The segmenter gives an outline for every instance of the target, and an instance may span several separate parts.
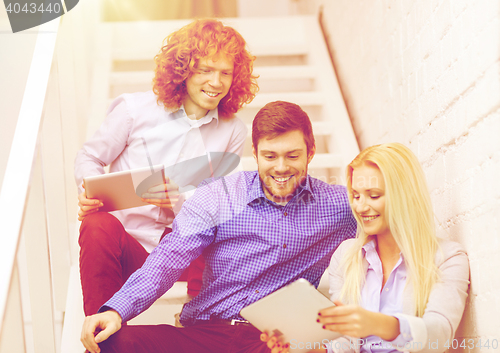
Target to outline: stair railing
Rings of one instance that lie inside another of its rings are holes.
[[[50,168],[50,160],[42,164],[42,122],[49,110],[47,106],[49,94],[54,94],[48,88],[60,19],[56,19],[40,26],[14,135],[0,194],[0,223],[2,227],[0,267],[0,353],[9,352],[26,352],[28,347],[34,347],[34,352],[56,352],[56,326],[54,290],[49,251],[48,224],[43,169]]]

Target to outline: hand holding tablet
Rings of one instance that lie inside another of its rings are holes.
[[[97,199],[91,199],[87,198],[85,190],[84,191],[78,195],[78,205],[80,209],[79,208],[78,215],[78,220],[81,221],[87,216],[93,213],[98,212],[100,207],[103,207],[103,204],[101,200]],[[82,183],[82,187],[85,189],[85,185],[86,184]]]
[[[176,203],[180,200],[180,196],[179,187],[175,182],[167,177],[165,177],[164,183],[150,187],[146,192],[141,195],[142,201],[163,208],[171,210],[175,207]]]
[[[148,192],[151,188],[159,185],[163,186],[166,182],[164,175],[164,169],[163,165],[157,165],[155,166],[99,175],[84,178],[85,195],[87,199],[96,199],[101,201],[103,205],[98,210],[107,212],[135,207],[151,204],[142,200],[142,195]]]
[[[315,349],[322,349],[328,342],[341,336],[339,333],[323,329],[321,324],[316,321],[320,310],[334,306],[334,304],[305,279],[299,279],[291,284],[278,290],[241,310],[240,314],[257,328],[271,336],[279,337],[284,344],[289,343],[289,352],[308,352]]]

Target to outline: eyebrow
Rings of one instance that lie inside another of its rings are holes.
[[[301,152],[305,151],[302,149],[298,149],[294,150],[285,152],[287,154]],[[260,153],[277,153],[276,151],[266,150],[260,150]]]
[[[371,189],[367,189],[364,191],[368,192],[373,191],[379,192],[383,192],[382,189],[378,188],[373,188]],[[358,193],[359,193],[356,189],[352,188],[352,191]]]

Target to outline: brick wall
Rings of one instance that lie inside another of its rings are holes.
[[[475,348],[469,351],[496,352],[500,350],[500,181],[500,39],[500,0],[315,0],[313,5],[323,4],[325,22],[339,79],[361,148],[382,142],[398,141],[408,146],[416,153],[426,172],[439,226],[438,235],[452,238],[464,244],[469,254],[471,269],[470,296],[465,314],[456,336],[458,340],[473,338],[476,342],[497,339],[499,350]]]

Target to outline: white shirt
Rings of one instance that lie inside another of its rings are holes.
[[[403,310],[403,295],[406,284],[407,269],[401,252],[398,261],[392,270],[390,275],[383,287],[383,269],[381,261],[376,249],[376,244],[375,240],[371,240],[362,247],[362,253],[368,264],[366,275],[366,279],[361,290],[361,301],[360,306],[367,310],[374,312],[379,312],[387,315],[396,317],[399,321],[400,329],[400,334],[392,341],[387,341],[383,340],[379,337],[371,335],[360,339],[353,339],[348,342],[342,339],[332,342],[327,348],[327,352],[342,353],[353,352],[353,342],[360,344],[360,353],[387,353],[398,352],[398,348],[402,348],[412,339],[410,327],[407,319],[400,314]]]
[[[363,252],[368,264],[365,283],[361,291],[361,301],[360,305],[365,309],[375,312],[379,312],[391,316],[397,317],[400,324],[400,335],[392,341],[385,341],[376,336],[369,336],[364,338],[361,352],[373,353],[376,352],[380,353],[397,352],[396,347],[404,347],[405,343],[411,340],[411,336],[409,330],[409,325],[405,318],[398,316],[403,310],[403,293],[406,283],[407,273],[405,263],[401,254],[387,281],[383,287],[383,270],[381,261],[376,249],[376,242],[372,240],[363,246]]]
[[[189,119],[182,106],[177,112],[168,112],[163,105],[157,105],[157,96],[151,91],[138,93],[124,94],[116,98],[109,107],[105,121],[91,139],[85,143],[77,154],[75,162],[75,178],[80,191],[83,179],[85,177],[104,173],[103,166],[110,165],[110,173],[149,166],[148,153],[153,165],[162,164],[167,168],[197,157],[206,156],[210,152],[231,152],[241,157],[247,133],[246,125],[236,117],[229,119],[219,118],[217,109],[209,111],[206,116],[198,120]],[[140,207],[112,212],[121,222],[127,232],[135,238],[150,252],[157,244],[166,226],[171,224],[174,219],[158,206],[148,205]]]
[[[402,296],[402,311],[394,316],[399,320],[401,334],[390,344],[400,351],[435,353],[446,351],[454,336],[463,314],[467,297],[469,281],[469,265],[466,252],[460,244],[449,240],[439,239],[439,247],[435,256],[435,261],[439,274],[439,279],[433,286],[423,316],[419,317],[415,316],[414,289],[410,280],[405,284]],[[329,268],[330,293],[332,300],[340,298],[341,289],[345,283],[344,268],[340,265],[344,257],[351,247],[355,245],[356,239],[347,239],[339,246],[332,257]],[[329,351],[340,352],[359,352],[359,347],[355,339],[345,336],[331,342],[337,346],[328,345]],[[365,256],[362,260],[366,276],[369,264]],[[401,267],[397,266],[397,271],[393,270],[395,281],[405,276],[396,275]],[[352,348],[350,339],[355,341]],[[376,347],[372,346],[372,350]]]

